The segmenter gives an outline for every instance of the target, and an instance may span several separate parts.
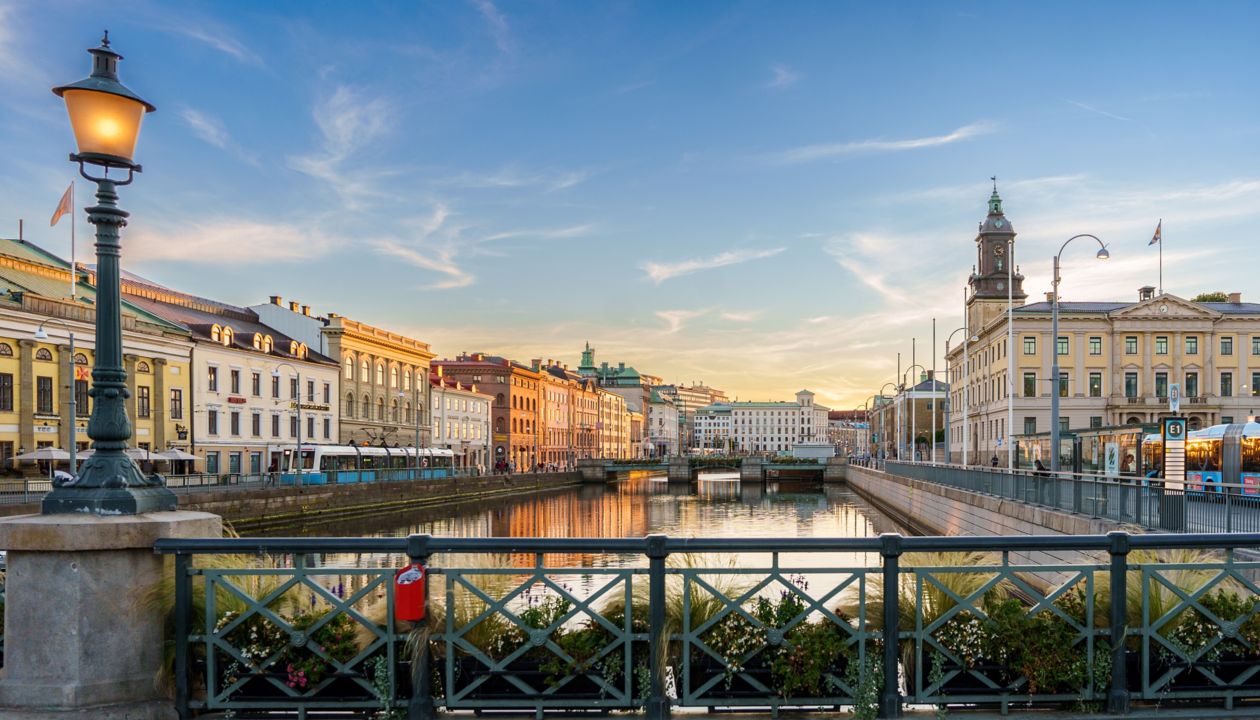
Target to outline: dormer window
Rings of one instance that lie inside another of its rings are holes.
[[[234,337],[234,333],[231,327],[225,326],[221,330],[221,343],[225,346],[232,346]]]
[[[272,336],[268,335],[264,335],[262,343],[263,343],[262,351],[269,353],[273,351],[274,346],[274,342]]]
[[[253,348],[257,350],[262,350],[262,336],[258,333],[254,333],[252,343]]]
[[[210,332],[210,339],[215,342],[222,342],[222,330],[219,325],[215,324],[216,325],[212,325]]]
[[[298,357],[298,351],[299,345],[297,341],[290,340],[289,354],[294,357]]]

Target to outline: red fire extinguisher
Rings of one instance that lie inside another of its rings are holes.
[[[425,619],[426,601],[426,569],[421,563],[411,563],[396,572],[394,580],[394,616],[397,621],[415,622]]]

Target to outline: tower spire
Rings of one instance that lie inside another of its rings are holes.
[[[1003,214],[1001,203],[1001,199],[998,193],[996,182],[996,176],[991,176],[993,187],[992,193],[988,203],[989,205],[989,215],[999,215]]]

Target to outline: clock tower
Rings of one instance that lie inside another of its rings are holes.
[[[968,299],[968,324],[972,332],[977,332],[994,317],[1005,311],[1008,297],[1018,305],[1022,305],[1027,296],[1022,287],[1023,275],[1014,272],[1014,240],[1016,233],[1002,210],[1002,202],[994,181],[994,190],[988,202],[988,215],[980,225],[975,241],[977,248],[977,261],[975,269],[969,279],[970,293]]]

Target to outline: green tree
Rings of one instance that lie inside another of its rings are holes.
[[[1208,302],[1228,302],[1228,297],[1227,293],[1220,291],[1213,291],[1211,292],[1204,292],[1197,295],[1190,300],[1193,302],[1199,303]]]

